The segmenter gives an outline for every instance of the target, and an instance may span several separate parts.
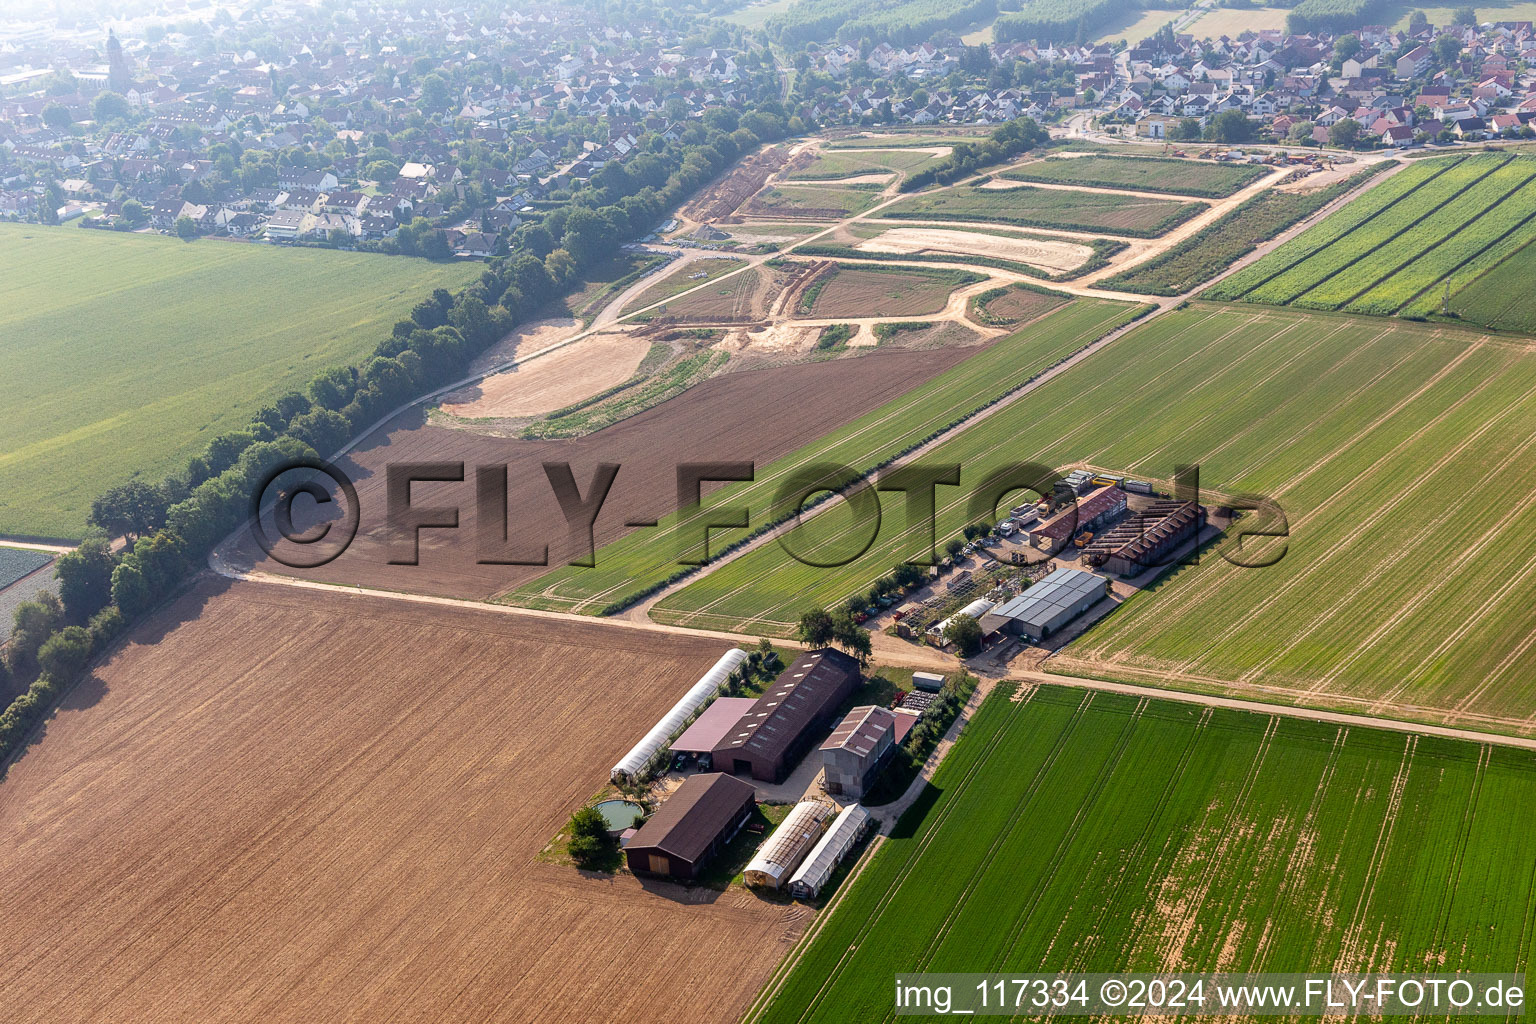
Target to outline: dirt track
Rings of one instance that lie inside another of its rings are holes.
[[[805,915],[740,893],[696,893],[626,877],[593,879],[534,858],[572,810],[605,780],[608,766],[720,655],[722,642],[291,588],[207,582],[155,619],[74,694],[0,788],[0,984],[11,1024],[75,1021],[166,1022],[648,1020],[661,1004],[681,1020],[733,1022],[801,929]]]
[[[357,538],[340,559],[316,571],[290,570],[263,560],[247,534],[241,557],[258,565],[307,578],[440,595],[485,599],[544,573],[544,566],[477,565],[474,467],[478,464],[508,464],[510,540],[517,545],[549,543],[551,564],[560,565],[571,555],[567,528],[541,465],[545,461],[570,462],[583,495],[599,462],[616,462],[622,466],[597,521],[598,546],[627,532],[626,522],[658,519],[675,508],[677,463],[752,460],[760,465],[814,441],[844,423],[896,397],[974,353],[974,348],[877,351],[860,357],[724,374],[697,386],[674,399],[581,439],[528,442],[425,424],[419,410],[402,414],[361,443],[338,464],[356,484],[363,513]],[[458,505],[460,529],[422,531],[420,566],[388,565],[384,467],[395,462],[464,461],[466,483],[421,483],[412,488],[417,505]]]

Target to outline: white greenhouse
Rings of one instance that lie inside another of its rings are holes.
[[[861,805],[856,803],[846,806],[788,882],[788,889],[791,895],[804,899],[814,898],[818,895],[843,857],[855,843],[872,817]]]
[[[611,779],[616,783],[632,781],[645,771],[669,742],[681,732],[697,714],[720,693],[729,674],[747,659],[747,653],[734,647],[724,654],[715,664],[611,770]]]
[[[832,806],[820,801],[808,800],[798,804],[762,845],[744,871],[744,882],[750,886],[779,888],[818,839],[821,824],[832,814]]]
[[[994,603],[984,599],[979,599],[970,603],[957,612],[929,628],[928,633],[937,636],[941,636],[944,630],[952,621],[956,617],[962,615],[977,619],[994,609]]]

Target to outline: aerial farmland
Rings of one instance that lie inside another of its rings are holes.
[[[991,1014],[1014,1020],[1317,1016],[1445,1019],[1466,1014],[1521,1022],[1536,946],[1536,502],[1536,38],[1526,5],[1385,11],[1362,0],[1305,0],[1291,8],[1124,11],[1107,0],[725,1],[705,5],[293,6],[36,5],[0,13],[0,844],[0,983],[6,1022],[691,1021],[707,1024],[843,1024]]]

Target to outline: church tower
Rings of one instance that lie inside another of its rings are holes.
[[[107,44],[108,70],[108,87],[111,91],[121,94],[126,92],[132,85],[131,67],[119,41],[110,28]]]

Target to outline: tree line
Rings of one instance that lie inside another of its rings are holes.
[[[1049,133],[1030,117],[1024,116],[1000,125],[985,139],[978,142],[964,142],[956,144],[947,158],[911,175],[902,182],[901,190],[905,192],[915,191],[933,184],[949,184],[973,174],[982,168],[1006,161],[1048,141]]]
[[[46,594],[16,610],[16,630],[0,661],[0,694],[17,694],[0,717],[0,760],[9,755],[64,691],[126,627],[173,594],[206,560],[216,544],[248,518],[252,492],[279,465],[329,455],[391,410],[462,377],[473,358],[579,281],[583,273],[612,254],[615,242],[648,233],[658,219],[759,144],[781,138],[789,127],[781,107],[774,101],[741,114],[728,109],[688,126],[675,143],[648,136],[645,153],[655,158],[633,171],[605,170],[558,208],[519,230],[512,253],[489,263],[479,280],[456,294],[438,288],[421,300],[361,364],[331,368],[257,412],[246,428],[217,436],[179,472],[156,484],[136,479],[110,490],[94,500],[89,519],[104,535],[57,559],[60,595]],[[122,554],[112,550],[111,539],[124,538]]]

